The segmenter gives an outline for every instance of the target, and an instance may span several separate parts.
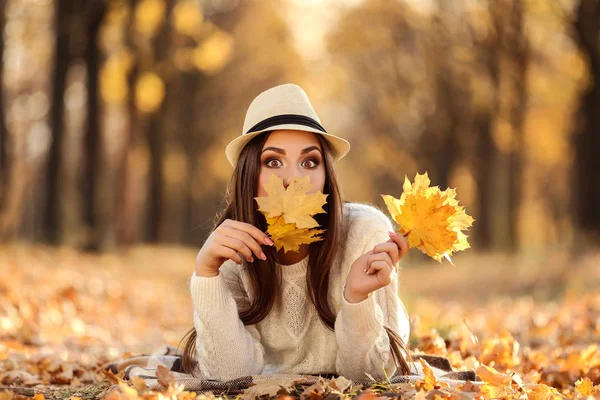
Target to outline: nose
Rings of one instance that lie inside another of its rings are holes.
[[[285,174],[282,178],[283,178],[284,187],[287,188],[293,178],[302,178],[303,174],[301,168],[297,167],[291,167]]]
[[[286,187],[286,190],[289,185],[291,181],[292,177],[291,175],[287,175],[287,176],[283,178],[283,182],[285,189]]]

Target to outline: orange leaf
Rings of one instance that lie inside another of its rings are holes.
[[[323,239],[317,235],[319,235],[325,232],[324,230],[312,229],[297,229],[295,223],[284,223],[282,218],[280,217],[276,218],[266,218],[269,225],[267,231],[275,244],[277,250],[283,248],[285,252],[290,251],[298,251],[301,244],[308,244]]]
[[[272,173],[269,180],[264,186],[267,196],[255,197],[261,211],[265,216],[269,226],[267,231],[275,243],[277,251],[284,247],[284,251],[298,251],[301,244],[307,244],[323,239],[317,235],[323,234],[324,230],[312,229],[318,226],[318,222],[311,216],[320,213],[324,213],[323,206],[326,202],[326,196],[319,191],[315,193],[307,193],[315,186],[310,183],[310,177],[294,178],[286,189],[281,178]]]
[[[156,373],[157,379],[160,384],[165,387],[174,386],[175,384],[175,378],[173,374],[170,370],[170,369],[166,367],[163,365],[159,364],[157,367]]]
[[[437,385],[437,381],[435,376],[430,366],[423,358],[418,358],[421,364],[423,369],[424,378],[415,382],[416,388],[423,389],[427,391],[433,390]]]
[[[423,176],[417,173],[413,184],[405,177],[402,194],[399,200],[389,195],[381,195],[388,208],[390,215],[400,226],[400,232],[408,238],[409,246],[418,248],[424,253],[439,262],[443,258],[449,259],[453,252],[470,248],[466,235],[461,231],[469,228],[475,220],[464,212],[464,207],[458,205],[458,200],[455,199],[456,193],[455,189],[448,189],[441,191],[437,186],[429,187],[430,182],[427,172]]]
[[[295,223],[297,228],[313,228],[319,225],[311,216],[320,213],[324,213],[322,207],[326,202],[326,196],[319,191],[315,193],[308,193],[313,187],[308,176],[292,179],[286,190],[283,185],[282,179],[274,174],[272,174],[269,181],[263,186],[268,196],[255,198],[259,205],[259,211],[263,212],[266,216],[271,218],[282,216],[286,223]]]
[[[590,379],[588,377],[584,377],[575,382],[575,388],[577,393],[581,396],[589,396],[594,395],[597,391]]]

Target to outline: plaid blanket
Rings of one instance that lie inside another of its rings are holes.
[[[149,389],[156,390],[164,389],[157,376],[157,369],[160,364],[169,369],[175,379],[175,384],[184,384],[184,390],[200,393],[210,391],[216,394],[224,392],[234,394],[242,392],[254,383],[267,380],[297,380],[303,384],[316,384],[320,379],[338,378],[338,374],[314,375],[279,374],[246,376],[227,381],[208,380],[197,378],[182,371],[181,353],[178,348],[167,344],[158,348],[150,354],[143,354],[107,363],[102,367],[106,370],[117,374],[124,370],[124,379],[129,380],[135,376],[143,379]],[[445,381],[451,386],[462,384],[468,380],[474,382],[480,380],[473,371],[453,371],[449,361],[445,358],[437,356],[421,354],[413,354],[414,361],[408,363],[416,373],[409,375],[395,375],[389,378],[391,383],[397,383],[408,382],[422,379],[422,369],[418,358],[422,358],[432,367],[432,371],[439,381]],[[352,384],[362,384],[365,389],[377,382],[369,379],[352,380]]]

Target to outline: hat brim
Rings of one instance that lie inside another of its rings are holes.
[[[226,156],[232,166],[236,164],[240,154],[245,145],[258,135],[266,131],[281,130],[292,130],[313,132],[322,135],[332,146],[332,156],[335,162],[336,162],[343,158],[350,150],[350,143],[346,140],[342,138],[326,133],[314,128],[292,124],[284,124],[270,127],[267,129],[246,134],[245,134],[234,139],[226,146]]]

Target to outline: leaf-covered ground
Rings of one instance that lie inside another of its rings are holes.
[[[358,395],[365,399],[380,396],[425,399],[518,398],[550,399],[600,396],[600,254],[591,252],[575,259],[563,253],[514,257],[465,255],[453,258],[457,268],[407,256],[402,274],[402,297],[412,318],[411,348],[418,352],[446,356],[456,370],[475,370],[485,383],[448,387],[430,377],[410,384],[376,384],[370,389],[345,385],[343,380],[324,381],[312,386],[285,384],[289,396],[319,399]],[[172,386],[161,392],[145,390],[137,381],[137,388],[99,371],[97,367],[103,363],[130,355],[150,352],[166,342],[175,346],[192,325],[188,280],[193,269],[195,254],[193,249],[139,247],[120,254],[89,255],[66,248],[52,248],[11,245],[0,247],[0,400],[15,398],[148,399],[156,398],[191,399],[202,396]],[[246,397],[261,393],[276,393],[283,398],[285,391],[263,386],[254,388]]]

